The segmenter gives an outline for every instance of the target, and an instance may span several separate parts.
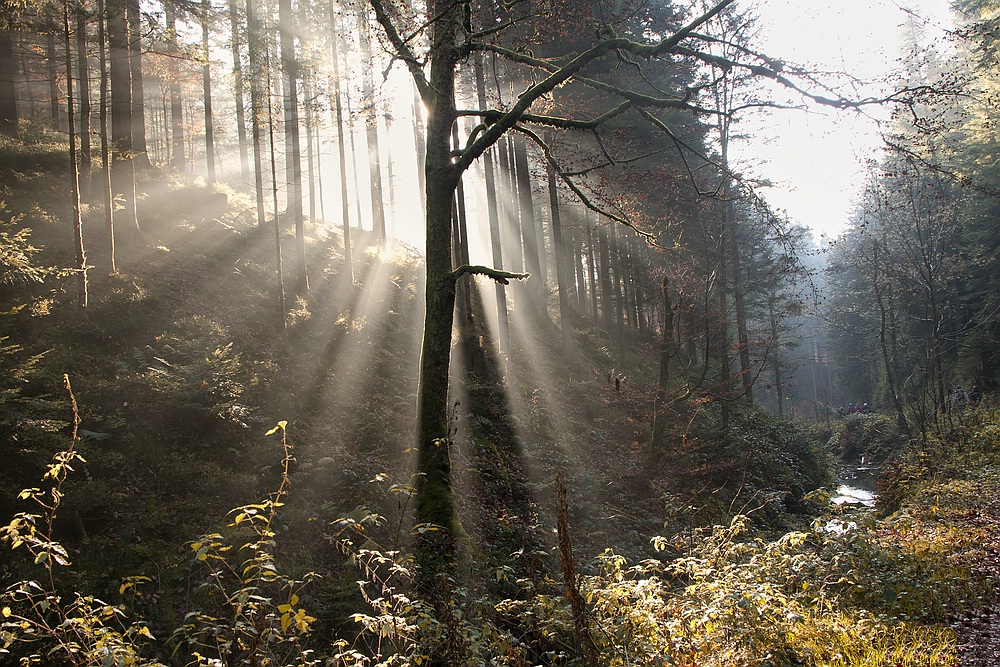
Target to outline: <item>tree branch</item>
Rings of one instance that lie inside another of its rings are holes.
[[[446,280],[454,284],[464,275],[482,275],[487,277],[502,285],[509,285],[509,280],[525,280],[530,277],[530,273],[514,273],[495,269],[481,265],[462,265],[457,268],[446,276]]]

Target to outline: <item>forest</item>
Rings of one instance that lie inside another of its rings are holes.
[[[947,30],[901,10],[905,38],[892,76],[876,82],[762,51],[756,8],[736,0],[0,0],[0,603],[0,665],[338,666],[952,666],[1000,665],[1000,171],[994,155],[1000,141],[1000,5],[990,0],[955,0]],[[742,162],[750,118],[802,112],[876,119],[882,142],[841,234],[824,238],[767,200],[772,183]]]

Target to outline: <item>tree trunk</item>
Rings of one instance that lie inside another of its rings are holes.
[[[662,459],[664,452],[666,427],[668,419],[665,409],[669,389],[670,375],[670,362],[674,352],[674,310],[669,291],[669,279],[665,276],[662,281],[662,298],[664,305],[664,315],[662,332],[657,393],[654,402],[651,450],[654,461],[658,464]]]
[[[279,0],[280,53],[284,80],[284,129],[285,137],[287,193],[286,212],[290,211],[295,228],[296,248],[296,294],[303,295],[309,290],[306,264],[302,199],[302,185],[300,139],[298,109],[298,64],[295,53],[294,40],[294,17],[292,13],[291,0]]]
[[[504,135],[496,145],[499,160],[500,176],[497,182],[498,190],[498,202],[503,213],[501,218],[504,222],[503,230],[504,234],[504,246],[511,251],[509,259],[511,266],[514,271],[520,272],[524,270],[524,258],[518,206],[517,187],[510,147],[510,139]]]
[[[205,123],[206,158],[207,164],[207,179],[210,184],[216,180],[214,125],[212,105],[211,76],[209,34],[211,5],[209,0],[202,0],[202,42],[204,63],[203,68],[203,96]]]
[[[589,217],[589,213],[585,213],[584,219],[586,226],[587,246],[588,268],[588,280],[590,289],[592,320],[596,332],[600,338],[600,322],[598,302],[599,298],[598,279],[594,248],[594,230]]]
[[[538,232],[533,203],[532,188],[525,141],[522,136],[516,135],[511,139],[514,162],[515,176],[517,183],[517,198],[520,217],[526,271],[532,275],[531,287],[526,292],[535,324],[541,324],[547,315],[545,299],[546,280],[542,268],[541,255],[543,250],[538,243]]]
[[[728,315],[728,278],[727,245],[728,241],[727,226],[724,219],[719,241],[717,282],[719,309],[719,314],[716,326],[715,335],[717,342],[716,347],[719,357],[719,377],[716,383],[716,391],[721,407],[722,427],[726,428],[729,422],[730,406],[729,388],[731,380],[731,368]]]
[[[547,163],[548,189],[550,208],[553,243],[553,250],[556,273],[563,351],[568,354],[571,350],[571,318],[567,285],[568,281],[565,257],[565,247],[563,243],[558,195],[555,173],[552,165]]]
[[[50,24],[46,33],[46,57],[48,73],[49,103],[49,110],[52,127],[56,130],[62,130],[62,115],[59,92],[58,78],[59,66],[56,45],[55,24]]]
[[[131,113],[133,164],[134,168],[147,169],[151,167],[148,155],[144,114],[144,81],[141,63],[142,38],[141,14],[138,0],[125,0],[128,25],[128,40],[129,62],[131,85]]]
[[[362,84],[364,103],[366,135],[369,161],[370,188],[373,228],[379,237],[380,243],[384,246],[387,240],[387,234],[382,191],[381,163],[378,133],[378,123],[374,90],[373,69],[374,65],[370,37],[370,26],[367,3],[362,3],[358,15],[358,32],[360,40],[362,63]]]
[[[751,366],[745,297],[745,287],[742,273],[740,252],[736,230],[736,226],[731,203],[727,203],[727,219],[730,239],[729,246],[729,260],[731,264],[733,275],[733,284],[741,375],[744,398],[749,405],[754,405],[753,390],[753,379]]]
[[[115,197],[122,197],[124,204],[122,215],[118,220],[127,232],[126,239],[133,244],[138,242],[140,230],[136,213],[135,188],[135,167],[132,144],[132,76],[128,48],[128,30],[124,0],[112,0],[106,3],[108,40],[110,61],[111,123],[113,149],[112,168],[112,189]]]
[[[317,193],[315,173],[315,160],[313,144],[314,127],[313,98],[311,83],[312,72],[308,72],[303,78],[304,105],[306,141],[306,175],[309,203],[309,214],[308,219],[313,223],[316,219],[316,207]]]
[[[251,118],[251,127],[254,168],[254,182],[258,229],[263,232],[266,227],[266,217],[264,201],[262,142],[262,123],[264,112],[264,97],[261,86],[261,80],[265,75],[261,60],[262,58],[263,40],[256,17],[253,0],[245,0],[245,8],[247,24],[248,63],[250,70]],[[284,312],[282,303],[282,318]]]
[[[418,586],[435,604],[442,604],[447,597],[447,578],[454,568],[457,552],[457,537],[460,532],[451,477],[450,430],[448,414],[449,369],[455,298],[455,280],[451,276],[451,218],[457,178],[451,159],[451,128],[456,116],[454,97],[454,36],[446,19],[433,30],[439,56],[431,60],[430,96],[428,100],[427,149],[425,164],[427,194],[425,311],[417,401],[417,445],[418,453],[415,516],[417,526],[435,526],[439,528],[421,533],[417,540]],[[446,663],[442,655],[436,660],[441,665]]]
[[[78,71],[78,96],[80,106],[79,121],[79,139],[80,143],[79,160],[79,171],[82,176],[81,185],[81,196],[86,199],[90,198],[92,162],[91,129],[91,107],[89,62],[87,56],[87,15],[81,2],[75,10]]]
[[[602,225],[597,228],[600,260],[601,307],[602,322],[609,339],[614,328],[613,314],[614,302],[612,295],[613,286],[607,227]]]
[[[171,164],[179,172],[183,173],[186,168],[186,156],[184,138],[183,111],[183,103],[179,72],[177,62],[180,53],[177,43],[176,23],[177,23],[175,0],[164,0],[164,5],[168,38],[168,49],[170,56],[168,60],[168,66],[171,118]]]
[[[101,175],[103,203],[105,218],[105,228],[108,236],[110,264],[110,270],[112,274],[117,273],[115,243],[115,237],[113,203],[113,193],[111,175],[111,152],[109,139],[108,110],[108,102],[109,84],[107,56],[106,13],[104,0],[98,0],[98,38],[100,77],[100,103],[99,116],[102,164]]]
[[[0,28],[0,134],[14,138],[19,138],[16,84],[16,62],[14,54],[14,43],[12,30]]]
[[[331,57],[333,70],[330,86],[334,93],[334,121],[337,129],[338,153],[339,168],[342,224],[344,245],[344,261],[349,282],[354,283],[354,272],[351,237],[345,137],[339,64],[339,33],[337,27],[337,19],[334,2],[329,0]]]
[[[249,155],[245,108],[244,76],[240,51],[240,46],[242,42],[240,38],[238,8],[236,0],[228,0],[231,31],[230,43],[232,52],[233,64],[233,90],[235,103],[237,131],[240,155],[241,177],[241,183],[245,184],[249,182]]]
[[[493,263],[495,269],[504,269],[502,246],[500,221],[497,198],[497,188],[492,150],[487,150],[483,155],[485,184]],[[498,343],[501,356],[509,355],[510,347],[508,313],[505,286],[496,281],[495,288],[498,322]],[[480,108],[486,109],[485,79],[481,54],[476,54],[474,64],[478,101]]]
[[[274,122],[271,103],[266,105],[269,146],[271,188],[274,217],[272,226],[273,230],[276,261],[276,282],[277,302],[280,325],[283,330],[287,327],[285,296],[283,277],[280,216],[279,212],[277,171]],[[268,87],[270,87],[270,78],[268,69]]]
[[[69,16],[69,6],[66,2],[63,6],[63,23],[65,54],[67,109],[67,121],[69,140],[70,181],[75,253],[77,262],[78,280],[78,306],[86,312],[88,305],[88,287],[87,262],[84,244],[76,149],[76,120],[74,115],[73,73],[72,64],[71,39]]]
[[[784,388],[781,365],[782,363],[781,346],[779,338],[778,324],[774,308],[775,301],[778,297],[772,287],[768,303],[769,321],[771,330],[772,364],[774,376],[777,406],[777,414],[779,418],[783,417]]]

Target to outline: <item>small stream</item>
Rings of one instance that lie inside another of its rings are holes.
[[[877,482],[880,473],[881,467],[861,465],[846,465],[841,467],[838,473],[836,494],[831,501],[836,504],[852,504],[863,505],[867,507],[874,507],[876,498]]]

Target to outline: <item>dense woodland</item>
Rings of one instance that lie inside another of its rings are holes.
[[[955,28],[947,34],[906,13],[908,39],[892,80],[860,83],[850,72],[820,72],[759,51],[754,11],[734,1],[700,2],[229,0],[3,0],[0,4],[0,538],[0,664],[139,665],[989,665],[1000,657],[1000,431],[994,396],[1000,388],[1000,173],[995,166],[998,7],[984,0],[955,2]],[[810,112],[881,116],[884,145],[843,235],[817,243],[806,225],[767,204],[768,185],[731,157],[749,116]],[[878,476],[875,508],[830,503],[846,465]]]

